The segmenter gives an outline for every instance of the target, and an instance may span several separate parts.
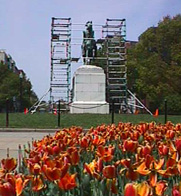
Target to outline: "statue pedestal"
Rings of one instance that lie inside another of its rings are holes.
[[[105,100],[105,75],[103,69],[99,67],[91,65],[84,65],[80,67],[79,67],[75,73],[74,75],[73,82],[73,102],[70,106],[70,113],[94,113],[105,114],[109,113],[109,105]]]

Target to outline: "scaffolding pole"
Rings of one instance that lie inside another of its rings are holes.
[[[61,100],[68,103],[70,99],[70,95],[71,65],[71,18],[54,18],[53,16],[51,26],[51,63],[50,84],[50,102],[53,103],[59,100]]]
[[[106,93],[107,101],[111,104],[113,100],[115,104],[116,109],[115,107],[116,112],[120,112],[122,104],[127,106],[127,78],[126,57],[126,50],[125,46],[126,38],[126,30],[125,32],[126,24],[126,20],[124,19],[108,19],[107,18],[106,23],[102,28],[103,39],[105,39],[106,47],[106,59],[107,63],[106,70],[106,86],[107,88]]]

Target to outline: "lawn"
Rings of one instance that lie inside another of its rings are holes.
[[[21,113],[10,113],[9,116],[9,127],[14,128],[43,128],[41,129],[48,128],[57,128],[58,122],[58,117],[59,116],[48,113],[25,114]],[[60,119],[60,126],[61,128],[74,126],[80,126],[84,128],[96,127],[97,126],[103,124],[109,124],[112,122],[112,118],[111,114],[61,114]],[[114,121],[116,125],[119,121],[124,122],[130,122],[134,124],[141,122],[150,122],[155,121],[156,123],[160,123],[164,124],[165,119],[164,115],[160,115],[157,117],[152,116],[148,114],[140,114],[136,115],[130,114],[115,114],[114,117]],[[175,124],[177,123],[181,123],[181,117],[180,115],[176,116],[168,115],[167,120],[170,121]],[[1,128],[6,127],[6,114],[4,113],[0,113],[0,126]]]

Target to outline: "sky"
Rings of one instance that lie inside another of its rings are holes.
[[[23,69],[33,86],[33,89],[39,98],[45,93],[46,93],[50,86],[50,49],[51,27],[51,17],[70,17],[72,21],[72,24],[80,23],[85,24],[88,21],[93,21],[93,24],[99,24],[104,25],[107,18],[126,18],[126,24],[127,40],[137,41],[139,36],[148,28],[152,26],[157,26],[158,22],[162,20],[164,16],[168,15],[173,16],[181,12],[181,0],[88,0],[12,0],[0,0],[0,49],[5,50],[7,54],[10,54],[15,61],[18,68]],[[73,48],[72,57],[79,57],[80,46],[76,46],[79,48]],[[84,25],[83,24],[79,29],[77,37],[81,37],[84,29]],[[72,65],[72,76],[77,67],[81,64]],[[74,32],[74,28],[72,26],[72,32]],[[45,99],[49,100],[49,96]],[[99,37],[98,32],[96,37]]]

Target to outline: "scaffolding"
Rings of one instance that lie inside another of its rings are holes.
[[[51,26],[51,66],[50,87],[50,102],[53,103],[59,100],[63,102],[68,103],[70,100],[70,93],[71,71],[71,18],[54,18],[53,16]]]
[[[106,59],[107,57],[106,73],[107,99],[108,103],[114,102],[115,107],[117,111],[122,110],[128,106],[127,99],[127,78],[126,57],[126,49],[125,45],[126,39],[126,20],[124,19],[108,19],[107,18],[106,23],[102,28],[103,37],[105,38],[106,48]]]

